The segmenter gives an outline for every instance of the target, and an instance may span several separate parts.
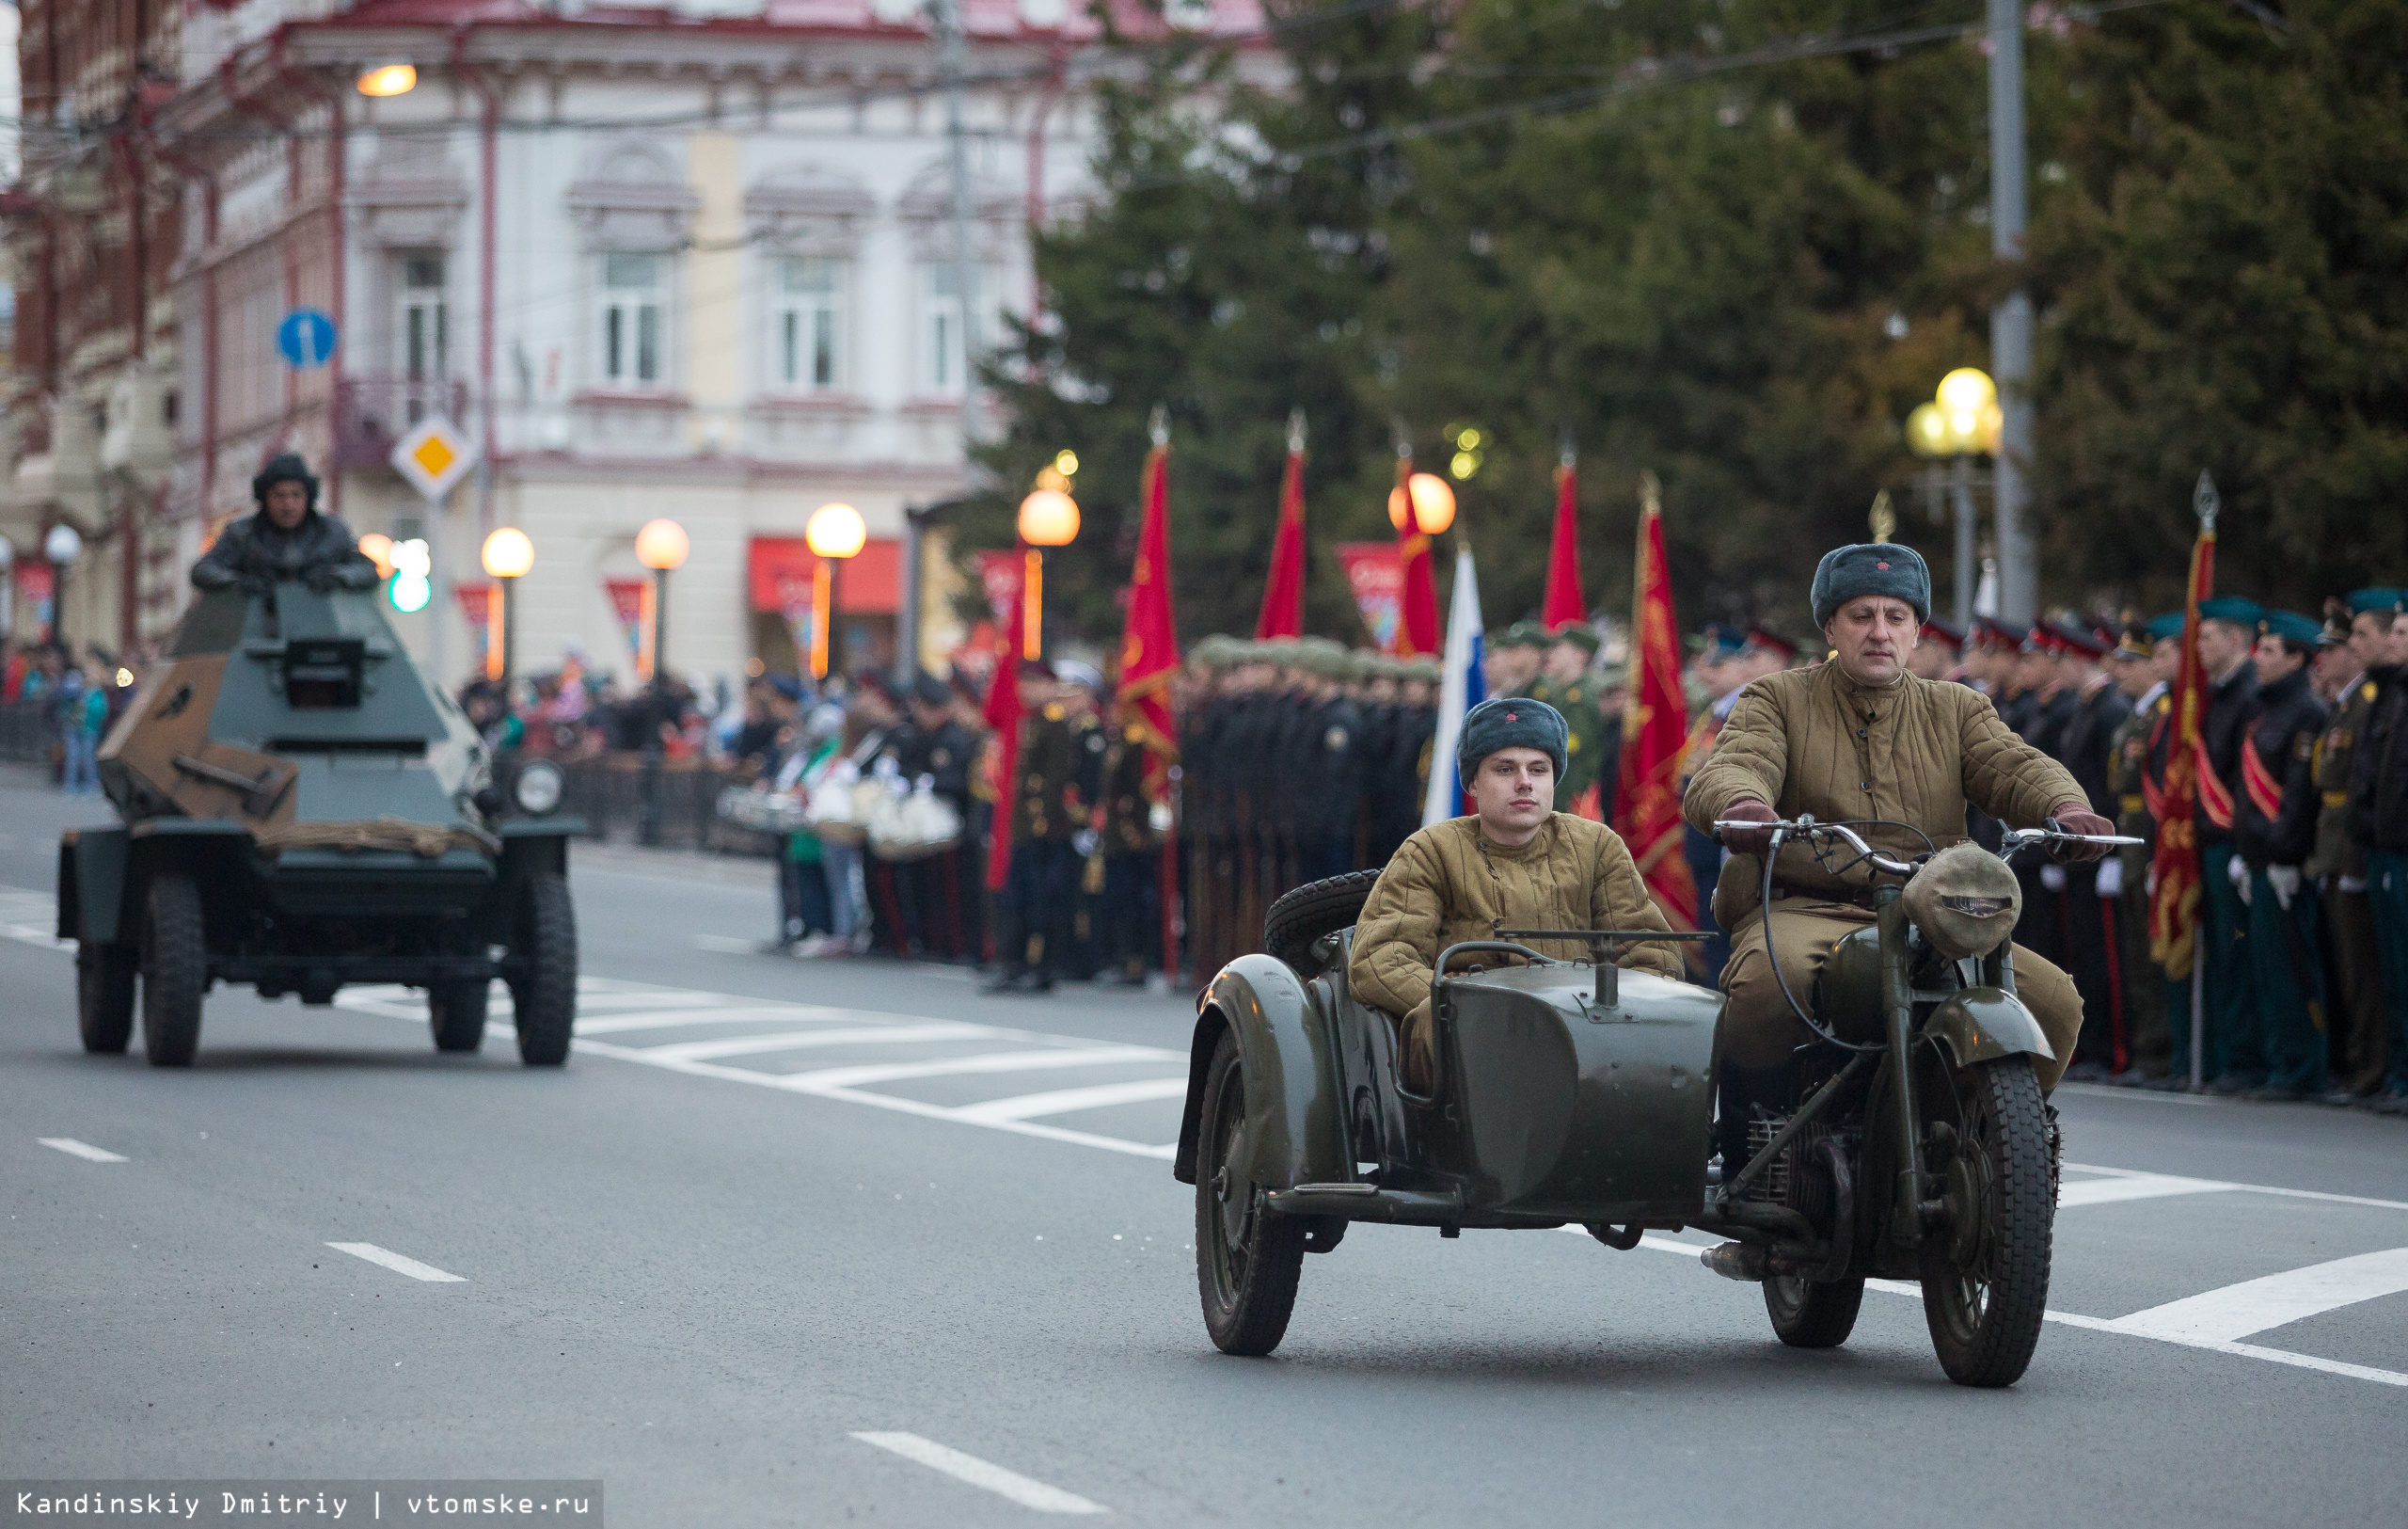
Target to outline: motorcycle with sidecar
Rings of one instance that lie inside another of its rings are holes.
[[[1435,1082],[1425,1095],[1405,1086],[1397,1021],[1348,993],[1354,921],[1379,873],[1362,871],[1292,889],[1269,910],[1263,952],[1231,961],[1200,995],[1174,1175],[1194,1187],[1199,1289],[1208,1333],[1225,1353],[1265,1355],[1285,1336],[1306,1254],[1331,1251],[1354,1221],[1433,1227],[1450,1238],[1465,1228],[1551,1229],[1576,1223],[1613,1249],[1633,1250],[1646,1232],[1694,1228],[1732,1239],[1703,1254],[1708,1268],[1760,1284],[1775,1334],[1796,1347],[1834,1347],[1851,1333],[1868,1277],[1919,1281],[1934,1346],[1950,1378],[1973,1387],[2011,1385],[2029,1364],[2045,1311],[2057,1174],[2055,1137],[2032,1064],[2052,1052],[2016,990],[2009,940],[2020,894],[2005,861],[1969,844],[1903,858],[1875,850],[1853,825],[1800,818],[1770,824],[1774,844],[1803,842],[1829,869],[1871,868],[1875,919],[1834,948],[1811,995],[1790,1000],[1815,1038],[1796,1054],[1787,1093],[1751,1105],[1741,1150],[1715,1158],[1719,994],[1613,964],[1622,944],[1663,932],[1509,930],[1441,952],[1433,995]],[[2009,833],[2002,852],[2078,842],[2053,825]],[[1587,962],[1546,955],[1528,942],[1587,944]],[[1946,853],[1946,891],[1928,867]]]

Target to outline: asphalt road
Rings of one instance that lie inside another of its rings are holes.
[[[1334,1253],[1310,1259],[1288,1340],[1268,1361],[1218,1356],[1196,1312],[1189,1191],[1168,1174],[1192,1011],[1182,999],[1067,989],[1048,999],[980,997],[963,972],[752,954],[770,917],[764,868],[600,850],[575,857],[587,983],[578,1056],[559,1073],[517,1066],[503,1006],[481,1057],[437,1057],[412,994],[366,989],[321,1011],[218,989],[190,1073],[81,1055],[73,1031],[71,959],[46,939],[56,829],[91,809],[20,785],[0,788],[0,1478],[601,1478],[614,1525],[1017,1524],[1097,1507],[1129,1522],[1407,1524],[2400,1524],[2408,1496],[2408,1123],[2321,1109],[2065,1090],[2069,1159],[2048,1330],[2027,1378],[2003,1394],[1957,1389],[1941,1376],[1915,1298],[1874,1293],[1846,1349],[1791,1352],[1772,1339],[1756,1289],[1712,1277],[1671,1239],[1616,1253],[1581,1235],[1354,1228]]]

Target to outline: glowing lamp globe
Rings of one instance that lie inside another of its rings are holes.
[[[482,551],[482,566],[489,576],[502,579],[522,577],[531,569],[533,551],[530,538],[517,528],[504,527],[494,531],[484,541]]]
[[[356,79],[356,88],[361,95],[379,98],[398,96],[410,92],[416,87],[417,75],[414,66],[406,62],[379,63],[364,71]]]
[[[1080,524],[1080,513],[1075,502],[1068,493],[1053,488],[1039,488],[1023,499],[1019,508],[1018,530],[1022,540],[1035,547],[1059,547],[1067,545],[1076,537]]]
[[[80,556],[84,545],[80,534],[71,526],[60,522],[53,526],[46,534],[43,544],[44,555],[52,564],[64,565],[71,564]]]
[[[1978,368],[1958,368],[1947,374],[1939,384],[1935,399],[1942,410],[1952,415],[1966,414],[1977,417],[1997,401],[1996,389],[1990,377]]]
[[[646,523],[635,535],[635,549],[638,560],[646,568],[661,572],[672,571],[681,566],[689,555],[690,540],[683,528],[672,519],[658,518]]]
[[[1427,536],[1444,533],[1451,524],[1456,510],[1454,493],[1444,480],[1433,474],[1417,472],[1410,476],[1406,485],[1391,491],[1388,502],[1388,513],[1392,525],[1401,532],[1407,528],[1408,503],[1415,531]]]
[[[812,514],[805,527],[805,543],[816,556],[825,559],[848,559],[858,554],[866,543],[866,529],[863,518],[853,506],[841,502],[831,502],[820,507]]]
[[[376,565],[380,579],[390,577],[394,571],[393,551],[394,543],[390,537],[381,533],[369,533],[360,537],[357,544],[359,551]]]

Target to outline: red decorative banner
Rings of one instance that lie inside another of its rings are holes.
[[[467,623],[481,632],[490,622],[493,585],[484,581],[464,582],[454,584],[452,592]]]
[[[2157,725],[2151,740],[2152,763],[2162,760],[2161,784],[2150,795],[2159,819],[2159,836],[2152,858],[2157,882],[2150,900],[2150,954],[2173,980],[2189,979],[2195,955],[2195,933],[2202,899],[2202,867],[2196,820],[2203,789],[2223,790],[2206,761],[2204,734],[2208,684],[2198,648],[2201,602],[2212,596],[2215,532],[2203,526],[2194,545],[2179,665],[2170,710]]]
[[[1340,543],[1333,546],[1366,629],[1380,652],[1393,656],[1402,655],[1402,605],[1404,578],[1403,559],[1396,543]]]
[[[1698,890],[1686,857],[1679,779],[1687,734],[1686,706],[1682,685],[1682,655],[1663,542],[1660,516],[1651,477],[1639,529],[1632,654],[1634,671],[1624,725],[1614,827],[1630,850],[1650,892],[1672,928],[1694,929],[1698,911]]]
[[[614,615],[626,639],[631,655],[641,656],[642,652],[647,581],[635,579],[611,579],[605,581],[605,589]]]
[[[1291,426],[1291,445],[1283,473],[1275,545],[1256,634],[1257,641],[1301,637],[1306,562],[1303,484],[1305,460],[1300,422]]]

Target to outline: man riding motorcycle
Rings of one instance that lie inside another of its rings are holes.
[[[1719,820],[1772,821],[1809,814],[1824,821],[1888,820],[1861,833],[1877,848],[1902,859],[1965,839],[1969,804],[2015,827],[2034,827],[2052,818],[2072,834],[2113,835],[2069,772],[2008,731],[1988,698],[1969,687],[1917,677],[1906,666],[1930,609],[1929,575],[1922,557],[1907,547],[1880,542],[1840,547],[1821,559],[1812,587],[1813,613],[1835,656],[1827,663],[1759,678],[1739,700],[1683,799],[1686,821],[1706,833]],[[1722,1033],[1725,1162],[1743,1130],[1748,1103],[1781,1097],[1791,1052],[1814,1038],[1791,1003],[1813,1005],[1815,979],[1836,941],[1874,920],[1875,879],[1867,867],[1826,868],[1805,842],[1785,842],[1775,864],[1769,923],[1759,902],[1769,828],[1723,831],[1734,857],[1718,883],[1714,916],[1733,932],[1733,954],[1720,983],[1728,999]],[[2071,1058],[2083,1017],[2080,997],[2067,973],[2017,946],[2012,956],[2017,990],[2044,1031],[2055,1059],[2034,1060],[2043,1091],[2052,1089]],[[2097,859],[2104,846],[2074,846],[2067,858]],[[1767,953],[1768,935],[1781,963],[1778,977]]]
[[[1478,810],[1412,834],[1389,861],[1361,910],[1348,976],[1350,991],[1361,1001],[1402,1017],[1404,1083],[1418,1093],[1429,1093],[1434,1077],[1431,994],[1436,959],[1452,943],[1495,939],[1499,929],[1668,929],[1620,836],[1600,823],[1554,810],[1555,789],[1566,764],[1568,726],[1553,707],[1523,696],[1486,701],[1466,715],[1457,748],[1457,769]],[[1677,980],[1684,974],[1679,946],[1668,942],[1637,944],[1617,964]],[[1585,947],[1552,953],[1586,960]]]

